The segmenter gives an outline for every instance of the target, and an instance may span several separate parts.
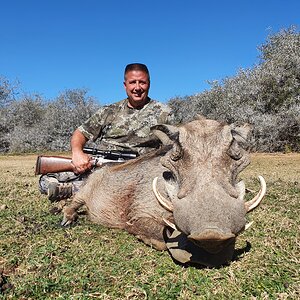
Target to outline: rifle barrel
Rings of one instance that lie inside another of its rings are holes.
[[[84,153],[97,156],[98,155],[108,159],[116,160],[120,158],[125,160],[132,159],[136,158],[138,155],[138,153],[136,152],[124,150],[100,150],[95,148],[85,147],[84,146],[83,151]]]

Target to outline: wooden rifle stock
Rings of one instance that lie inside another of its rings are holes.
[[[35,175],[43,174],[42,175],[49,173],[65,172],[69,171],[71,172],[75,172],[76,170],[73,164],[72,163],[72,159],[68,157],[58,156],[46,156],[42,155],[37,157],[35,173]]]
[[[72,159],[68,157],[58,156],[51,156],[41,155],[37,157],[35,175],[44,175],[48,173],[68,172],[72,172],[76,173],[76,169],[72,162]],[[129,159],[133,159],[137,157],[137,153],[129,151],[104,151],[91,148],[84,147],[84,152],[88,154],[94,154],[96,157],[92,156],[91,159],[92,164],[96,167],[101,167],[105,163],[122,163]]]

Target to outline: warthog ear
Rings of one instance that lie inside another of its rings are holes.
[[[235,124],[231,124],[230,127],[231,131],[232,139],[229,149],[227,150],[227,154],[232,158],[236,160],[238,160],[246,153],[244,152],[248,150],[250,143],[249,138],[250,140],[251,131],[252,127],[250,125],[245,123],[246,124],[238,124],[240,125]]]
[[[162,124],[164,125],[156,125],[150,128],[154,135],[155,135],[159,138],[164,145],[173,145],[173,149],[171,154],[170,157],[173,161],[177,161],[181,158],[183,154],[183,150],[181,145],[179,141],[179,131],[177,127],[170,125],[166,125]]]
[[[240,146],[244,149],[248,149],[252,132],[253,127],[249,124],[246,123],[242,124],[235,124],[235,123],[230,125],[231,129],[231,132],[234,139],[237,143]]]
[[[178,142],[178,138],[179,134],[178,128],[176,126],[161,124],[163,125],[156,125],[151,127],[150,129],[153,134],[160,139],[163,144],[166,145],[173,144],[174,142]]]

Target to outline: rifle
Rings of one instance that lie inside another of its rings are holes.
[[[37,157],[35,175],[39,175],[39,174],[43,175],[48,173],[67,172],[72,172],[76,173],[76,170],[72,162],[72,158],[61,156],[51,156],[41,155]],[[130,151],[100,150],[95,148],[84,147],[83,152],[92,156],[91,160],[94,167],[101,166],[105,163],[122,163],[128,160],[136,158],[138,155],[136,152]]]

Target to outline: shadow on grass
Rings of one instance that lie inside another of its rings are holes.
[[[238,261],[240,260],[242,255],[243,255],[251,250],[251,243],[247,241],[247,243],[245,247],[238,249],[235,250],[233,256],[232,260],[230,261],[217,266],[207,266],[202,264],[190,262],[188,263],[182,263],[173,258],[172,254],[168,251],[170,255],[171,258],[175,264],[180,266],[184,268],[189,268],[191,267],[197,269],[220,269],[226,267],[227,267],[233,262]]]
[[[235,249],[235,239],[230,239],[224,246],[220,252],[209,252],[205,249],[194,242],[188,239],[186,235],[176,230],[169,234],[168,234],[166,230],[164,235],[169,254],[174,262],[179,265],[185,267],[193,267],[198,269],[207,268],[221,268],[230,265],[231,262],[239,260],[243,254],[249,252],[251,248],[251,244],[247,241],[245,247],[239,249]]]

